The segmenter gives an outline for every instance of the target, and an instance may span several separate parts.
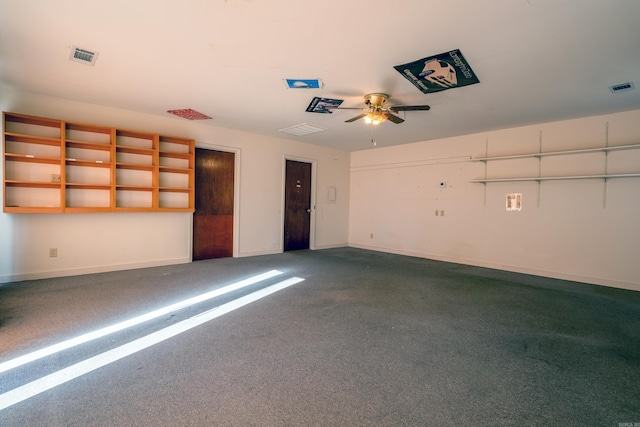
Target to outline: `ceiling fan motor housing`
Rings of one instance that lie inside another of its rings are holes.
[[[365,103],[372,106],[376,107],[380,107],[385,103],[386,103],[389,97],[387,94],[381,93],[373,93],[365,95]]]

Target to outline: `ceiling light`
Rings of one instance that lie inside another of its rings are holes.
[[[383,112],[374,110],[374,111],[369,112],[364,118],[365,122],[369,124],[377,125],[387,120],[388,116],[384,113]]]

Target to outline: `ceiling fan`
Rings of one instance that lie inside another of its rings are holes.
[[[430,109],[430,105],[396,106],[388,104],[389,95],[382,93],[371,93],[364,96],[366,106],[362,108],[335,108],[338,109],[355,109],[365,111],[361,114],[344,122],[350,123],[362,118],[368,123],[376,125],[388,120],[396,124],[403,123],[405,120],[393,114],[403,111],[425,111]]]

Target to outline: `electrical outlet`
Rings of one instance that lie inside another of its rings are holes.
[[[50,248],[49,251],[49,257],[57,257],[57,248]]]

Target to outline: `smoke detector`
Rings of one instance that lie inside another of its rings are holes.
[[[69,59],[72,61],[81,63],[93,66],[98,56],[97,52],[90,51],[86,49],[80,48],[76,46],[72,46],[70,55]]]

